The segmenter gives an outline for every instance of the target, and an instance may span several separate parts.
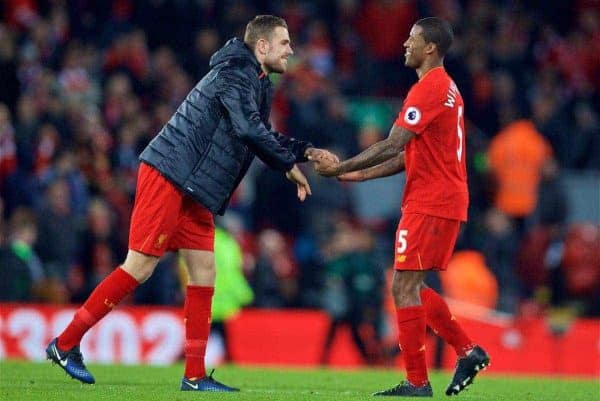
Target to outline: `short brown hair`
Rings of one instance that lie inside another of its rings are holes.
[[[283,18],[271,15],[258,15],[247,24],[244,37],[244,42],[252,49],[254,49],[259,39],[265,39],[269,40],[273,32],[276,27],[281,27],[288,29],[287,24]]]
[[[446,21],[440,18],[434,17],[426,17],[414,23],[422,28],[422,35],[426,43],[435,43],[440,57],[444,57],[453,42],[454,36],[451,25]]]

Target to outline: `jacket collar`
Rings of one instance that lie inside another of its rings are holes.
[[[259,75],[260,79],[264,73],[262,70],[261,66],[253,51],[249,48],[245,42],[237,38],[232,39],[232,40],[241,42],[243,48],[247,54],[247,56],[255,67]]]
[[[262,73],[261,65],[260,64],[253,52],[240,38],[232,38],[220,49],[212,55],[210,62],[210,67],[212,68],[216,65],[232,59],[245,59],[253,65],[258,75]]]

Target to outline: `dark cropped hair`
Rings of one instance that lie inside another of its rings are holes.
[[[269,40],[276,27],[281,27],[288,29],[287,24],[283,18],[271,15],[258,15],[247,24],[244,37],[244,41],[251,49],[255,48],[256,44],[259,39],[265,39]]]
[[[454,35],[451,25],[445,20],[435,17],[428,17],[419,20],[414,24],[421,27],[423,37],[426,43],[432,43],[436,44],[439,56],[442,57],[446,54],[453,41]]]

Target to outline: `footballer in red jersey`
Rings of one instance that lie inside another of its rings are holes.
[[[269,73],[284,73],[287,69],[288,58],[293,54],[287,24],[282,18],[271,15],[258,15],[247,24],[243,39],[232,38],[210,58],[210,71],[191,90],[171,117],[142,152],[130,229],[128,252],[125,260],[98,284],[64,329],[46,347],[47,358],[74,379],[87,384],[95,384],[95,378],[85,365],[80,347],[83,336],[139,286],[151,276],[166,251],[178,251],[188,273],[183,306],[184,338],[183,346],[184,370],[179,387],[181,391],[235,392],[237,388],[225,385],[206,373],[205,358],[210,327],[216,272],[213,244],[215,239],[214,214],[224,214],[233,193],[247,172],[254,158],[259,156],[269,167],[279,170],[296,185],[298,198],[302,201],[312,193],[308,181],[296,164],[310,160],[316,164],[327,158],[337,161],[337,156],[321,149],[314,148],[310,143],[292,138],[273,130],[269,121],[273,89]]]
[[[437,66],[424,73],[417,83],[411,88],[394,125],[414,134],[414,138],[405,145],[405,161],[406,183],[403,196],[402,207],[403,217],[398,227],[396,238],[397,245],[394,265],[397,270],[445,270],[454,248],[461,221],[466,221],[467,216],[468,198],[464,145],[465,132],[463,119],[464,105],[459,90],[442,66]]]
[[[461,222],[466,221],[468,202],[465,155],[464,105],[458,87],[444,69],[443,60],[453,40],[453,32],[449,23],[439,18],[432,17],[419,20],[413,26],[405,43],[405,65],[416,70],[419,80],[410,90],[401,110],[386,139],[373,145],[354,157],[339,163],[323,163],[315,167],[319,173],[326,176],[335,176],[344,181],[360,181],[392,175],[401,171],[406,171],[406,182],[402,203],[402,216],[396,234],[392,295],[396,306],[400,345],[408,378],[393,388],[375,393],[379,396],[433,396],[428,377],[425,359],[425,335],[427,324],[456,350],[458,361],[453,378],[446,390],[447,395],[457,394],[470,384],[478,372],[489,365],[489,356],[467,336],[451,313],[442,297],[424,283],[425,273],[430,270],[445,270],[454,248]]]

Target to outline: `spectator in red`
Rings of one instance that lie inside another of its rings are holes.
[[[572,226],[567,233],[564,245],[564,252],[561,263],[561,269],[565,279],[562,283],[565,287],[567,296],[580,305],[578,313],[596,316],[600,316],[600,230],[597,225],[589,224],[577,224]]]
[[[357,24],[358,30],[368,50],[375,59],[379,61],[387,61],[398,60],[404,52],[403,43],[401,38],[407,37],[411,26],[417,15],[416,1],[412,0],[367,0],[358,15]]]
[[[6,177],[12,173],[17,167],[17,151],[13,126],[11,120],[10,112],[6,104],[0,103],[0,189],[3,188]]]
[[[403,55],[404,51],[402,38],[407,37],[413,21],[417,20],[417,2],[413,0],[368,0],[356,16],[356,26],[364,43],[364,48],[368,55],[372,57],[373,63],[370,67],[367,76],[362,77],[367,81],[371,81],[368,86],[375,95],[400,96],[414,79],[403,66]]]
[[[39,14],[37,2],[36,0],[7,0],[5,7],[5,13],[8,24],[13,28],[22,29],[30,27],[33,23],[39,19]]]
[[[103,68],[108,72],[122,69],[131,74],[137,81],[142,81],[148,71],[149,65],[149,56],[144,32],[140,30],[136,30],[130,33],[122,34],[117,37],[106,55]]]

